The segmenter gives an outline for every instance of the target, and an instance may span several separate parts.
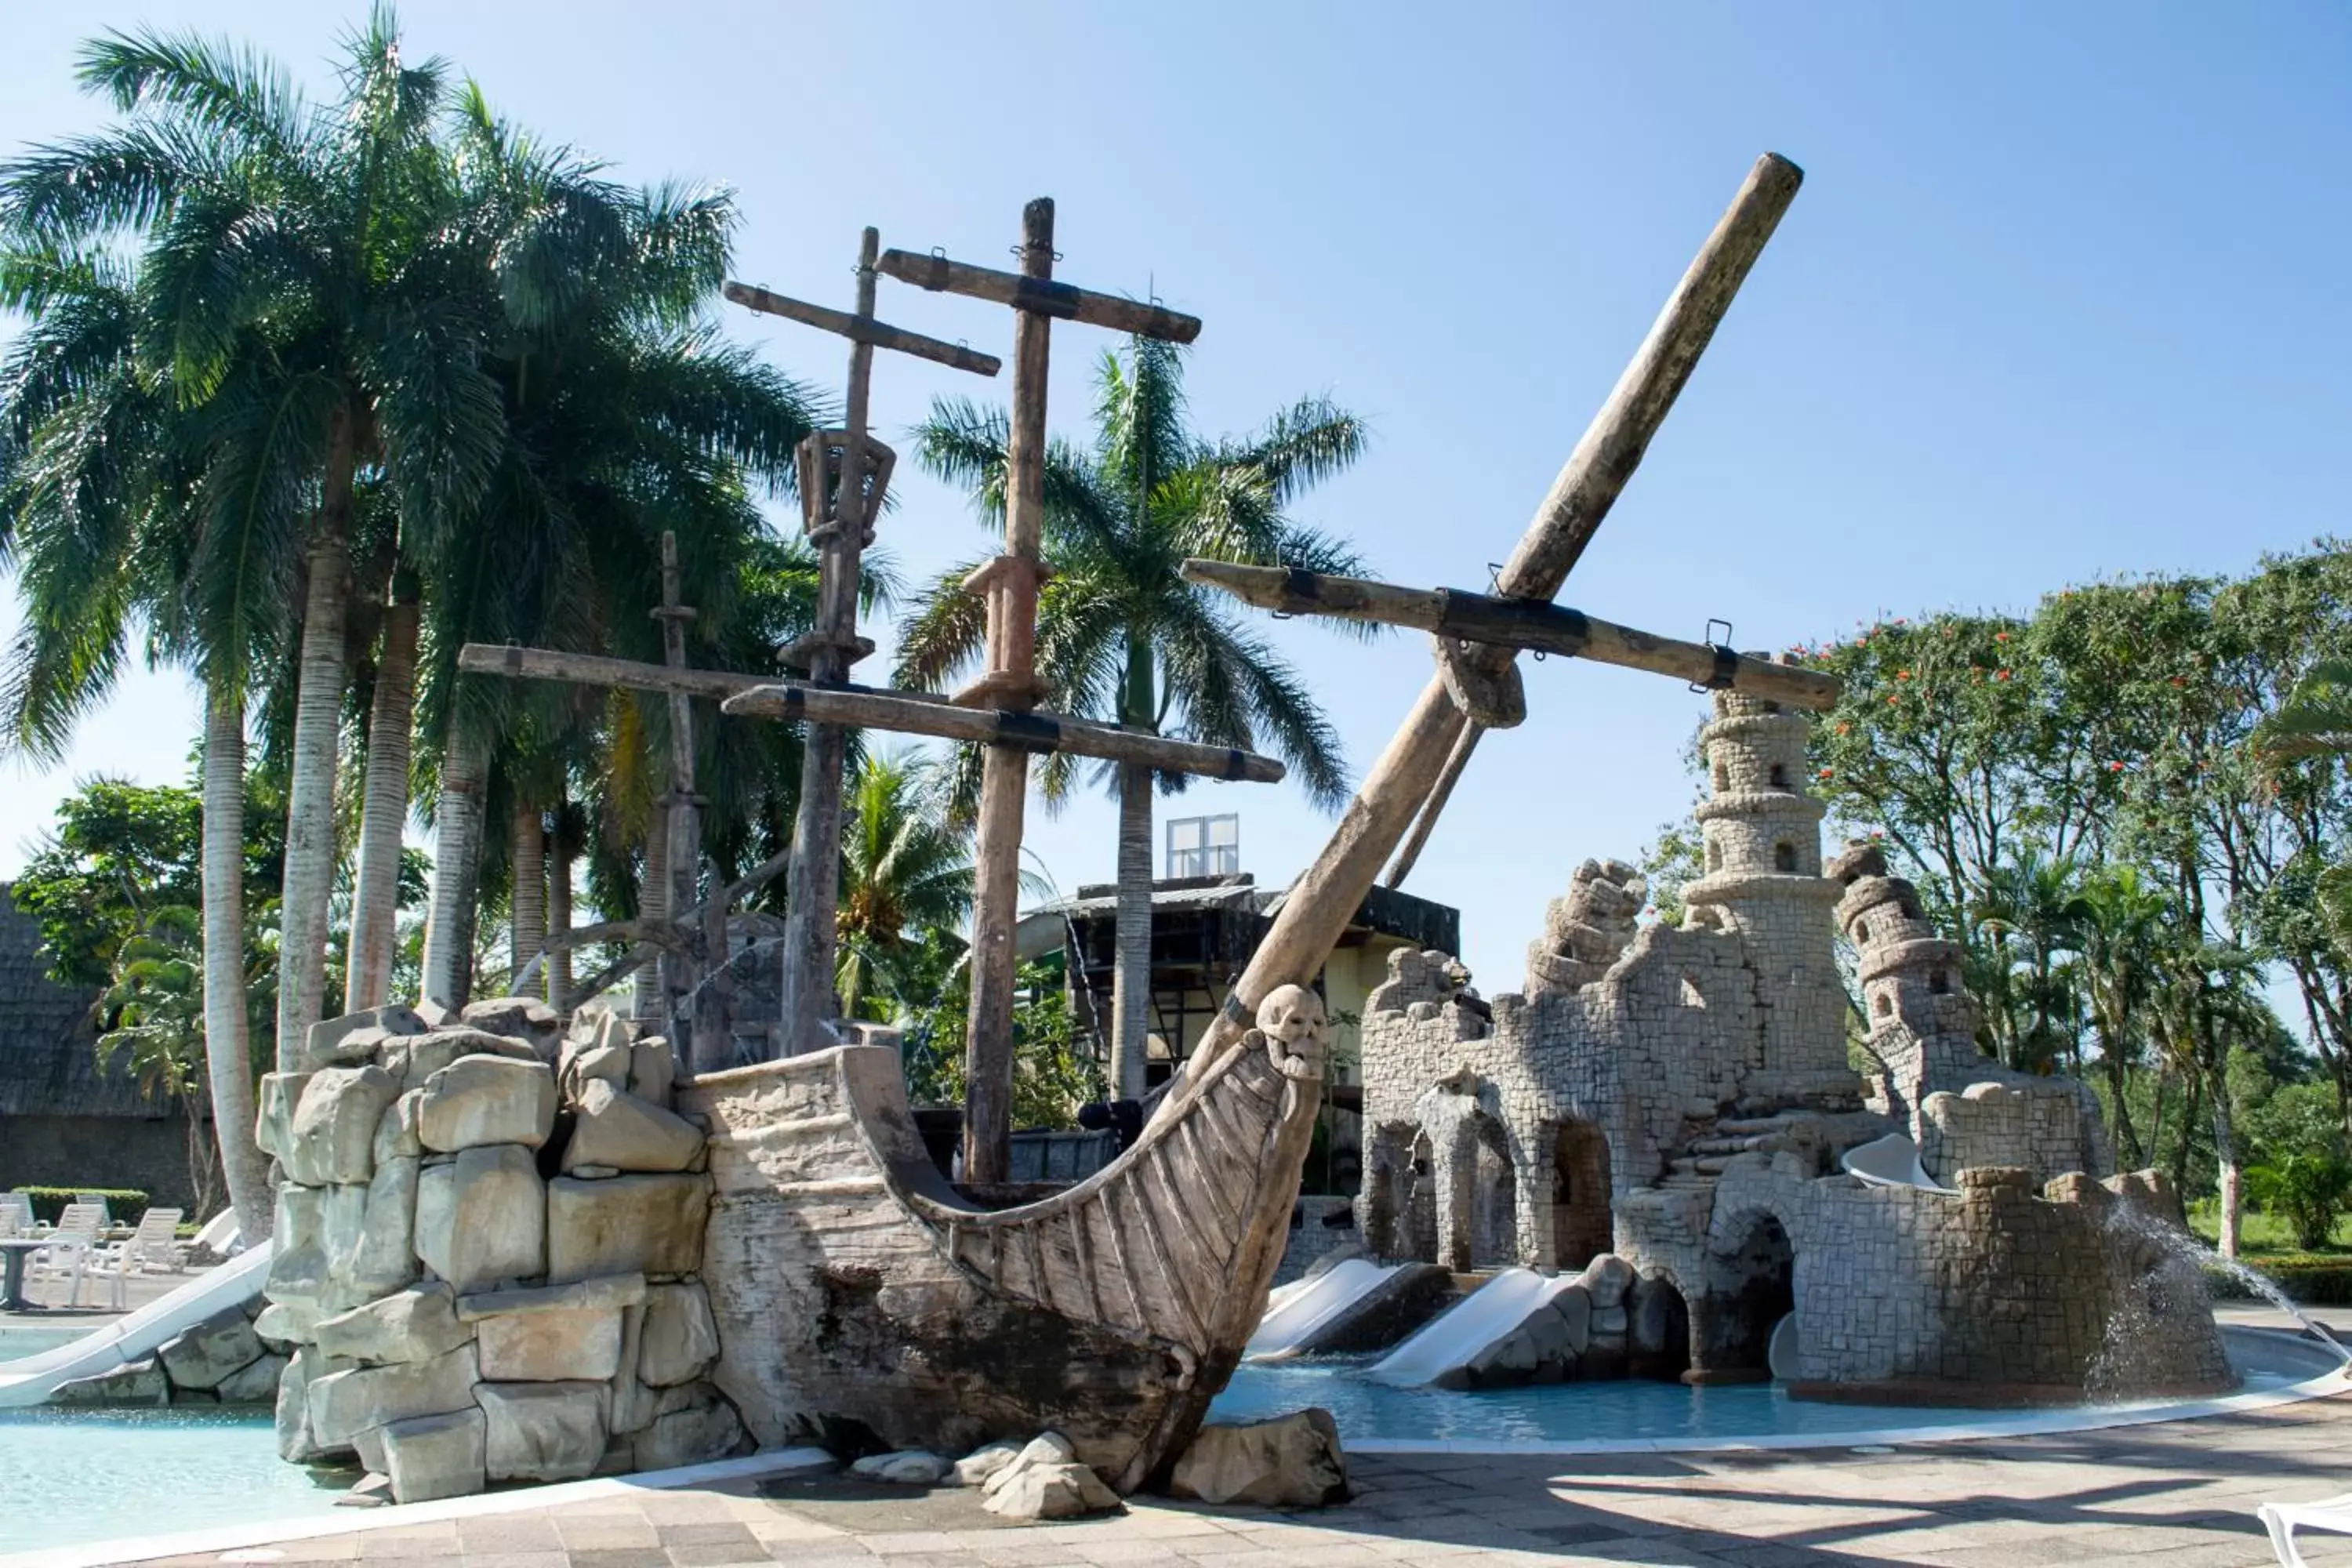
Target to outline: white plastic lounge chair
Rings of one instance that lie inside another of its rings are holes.
[[[0,1236],[14,1237],[30,1237],[37,1234],[39,1229],[30,1195],[20,1190],[0,1194]]]
[[[108,1198],[101,1194],[94,1192],[77,1192],[74,1204],[81,1205],[95,1205],[100,1213],[101,1228],[113,1223]]]
[[[52,1245],[34,1253],[28,1262],[31,1275],[68,1278],[68,1303],[78,1300],[83,1273],[92,1250],[99,1245],[99,1234],[104,1223],[104,1205],[77,1203],[67,1205],[56,1226],[45,1234]]]
[[[2352,1535],[2352,1494],[2346,1494],[2316,1502],[2303,1504],[2263,1504],[2257,1512],[2267,1531],[2274,1552],[2282,1568],[2308,1568],[2295,1545],[2293,1533],[2299,1529],[2317,1530]]]
[[[183,1272],[185,1247],[177,1240],[177,1230],[184,1213],[181,1208],[149,1207],[130,1237],[103,1247],[93,1262],[120,1266],[133,1271],[152,1272]]]

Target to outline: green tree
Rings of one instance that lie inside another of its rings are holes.
[[[208,1215],[215,1206],[216,1159],[204,1133],[205,1029],[200,912],[184,905],[152,910],[142,929],[124,942],[115,955],[111,983],[98,1005],[105,1026],[95,1045],[100,1072],[121,1054],[147,1098],[174,1102],[184,1118],[187,1132],[187,1163],[196,1214]]]
[[[940,934],[950,936],[969,915],[974,894],[969,835],[950,824],[939,792],[921,765],[903,757],[868,757],[857,770],[845,804],[838,914],[837,993],[844,1017],[867,1016],[880,1007],[923,1003],[912,982],[933,965]]]
[[[1362,421],[1319,398],[1300,399],[1249,437],[1210,441],[1186,430],[1180,348],[1139,338],[1100,362],[1092,449],[1055,442],[1045,456],[1044,558],[1054,574],[1039,600],[1038,658],[1051,703],[1065,711],[1222,746],[1276,751],[1317,804],[1334,809],[1346,796],[1339,741],[1296,672],[1215,594],[1184,582],[1180,568],[1186,556],[1344,573],[1360,570],[1355,552],[1292,520],[1288,510],[1311,487],[1349,467],[1365,445]],[[1123,1097],[1142,1093],[1148,1025],[1153,770],[1127,765],[1103,770],[1119,802],[1112,1077]],[[968,487],[985,517],[1002,526],[1007,416],[961,401],[940,401],[918,434],[919,460],[935,476]],[[960,588],[971,562],[947,571],[919,595],[900,645],[899,683],[937,689],[982,651],[984,619],[979,601]],[[1040,770],[1046,800],[1060,800],[1078,778],[1076,760],[1056,754]],[[1160,774],[1158,787],[1172,794],[1189,781]]]

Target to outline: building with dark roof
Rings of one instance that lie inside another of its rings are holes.
[[[101,1072],[95,1054],[97,990],[58,984],[49,977],[37,923],[19,910],[0,885],[0,1191],[29,1185],[141,1189],[160,1204],[195,1208],[188,1160],[190,1129],[184,1113],[163,1100],[147,1099],[121,1058]]]

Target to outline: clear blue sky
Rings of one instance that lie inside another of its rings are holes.
[[[812,299],[846,304],[858,226],[983,262],[1004,257],[1026,197],[1055,195],[1065,278],[1160,297],[1205,319],[1190,374],[1197,426],[1239,431],[1301,392],[1327,392],[1372,422],[1369,458],[1303,507],[1394,579],[1477,587],[1504,553],[1754,155],[1776,149],[1807,168],[1807,185],[1643,468],[1561,598],[1593,614],[1680,636],[1726,616],[1744,647],[1783,646],[1887,610],[2023,605],[2064,581],[2145,569],[2229,570],[2340,528],[2352,476],[2352,320],[2344,277],[2352,245],[2352,9],[2323,5],[1644,5],[1410,8],[1288,5],[899,7],[583,0],[562,9],[416,0],[401,8],[412,50],[453,56],[512,118],[610,159],[625,177],[689,176],[734,185],[745,216],[738,274]],[[1529,723],[1487,741],[1409,888],[1463,907],[1468,960],[1488,993],[1518,986],[1523,946],[1581,858],[1633,854],[1691,793],[1679,758],[1701,700],[1659,679],[1555,660],[1528,668]],[[0,151],[92,126],[101,116],[68,78],[76,41],[98,26],[151,22],[251,39],[316,79],[336,28],[358,8],[282,0],[13,5],[0,32]],[[134,680],[57,773],[0,773],[0,873],[77,773],[180,777],[197,710],[176,678]],[[1319,688],[1360,769],[1382,744],[1430,668],[1417,638],[1365,648],[1290,621],[1270,630]],[[1279,785],[1201,789],[1178,809],[1239,809],[1247,867],[1286,880],[1323,839],[1328,824]],[[976,551],[982,539],[958,497],[911,476],[884,531],[900,563],[918,574]],[[1093,800],[1033,827],[1032,842],[1064,887],[1110,876],[1114,812]],[[886,284],[886,316],[1003,353],[1003,311]],[[877,371],[877,420],[887,437],[964,378],[893,357]],[[830,338],[737,315],[728,324],[802,377],[837,386],[842,359]],[[1080,433],[1099,332],[1055,331],[1055,426]]]

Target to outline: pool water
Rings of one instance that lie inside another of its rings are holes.
[[[265,1414],[184,1407],[130,1410],[0,1409],[0,1554],[226,1525],[268,1522],[324,1514],[357,1477],[352,1471],[314,1472],[277,1458],[273,1421]],[[1212,1406],[1213,1418],[1247,1421],[1318,1405],[1333,1412],[1346,1443],[1531,1443],[1754,1440],[1902,1429],[1933,1436],[1936,1429],[1979,1426],[2011,1413],[1978,1409],[1867,1406],[1791,1401],[1769,1384],[1688,1389],[1677,1384],[1633,1380],[1473,1392],[1391,1387],[1362,1376],[1370,1357],[1243,1366]],[[2231,1333],[2229,1344],[2251,1394],[2283,1388],[2333,1364],[2326,1354],[2270,1337]]]
[[[268,1415],[178,1408],[90,1411],[37,1407],[0,1410],[0,1553],[322,1513],[358,1478],[350,1472],[331,1473],[331,1485],[318,1485],[308,1469],[278,1459],[273,1422]]]
[[[58,1348],[90,1331],[89,1326],[58,1328],[0,1326],[0,1363],[42,1353]]]
[[[1211,1419],[1255,1420],[1317,1405],[1331,1412],[1345,1442],[1373,1440],[1496,1444],[1639,1443],[1646,1441],[1769,1440],[1842,1434],[1979,1426],[2022,1413],[1985,1408],[1871,1405],[1790,1399],[1776,1383],[1690,1387],[1675,1383],[1634,1379],[1469,1392],[1387,1385],[1362,1375],[1376,1356],[1242,1365],[1211,1407]],[[2302,1355],[2281,1356],[2232,1336],[2230,1349],[2244,1380],[2238,1393],[2259,1394],[2281,1389],[2326,1368]],[[2154,1408],[2166,1401],[2107,1409]]]

